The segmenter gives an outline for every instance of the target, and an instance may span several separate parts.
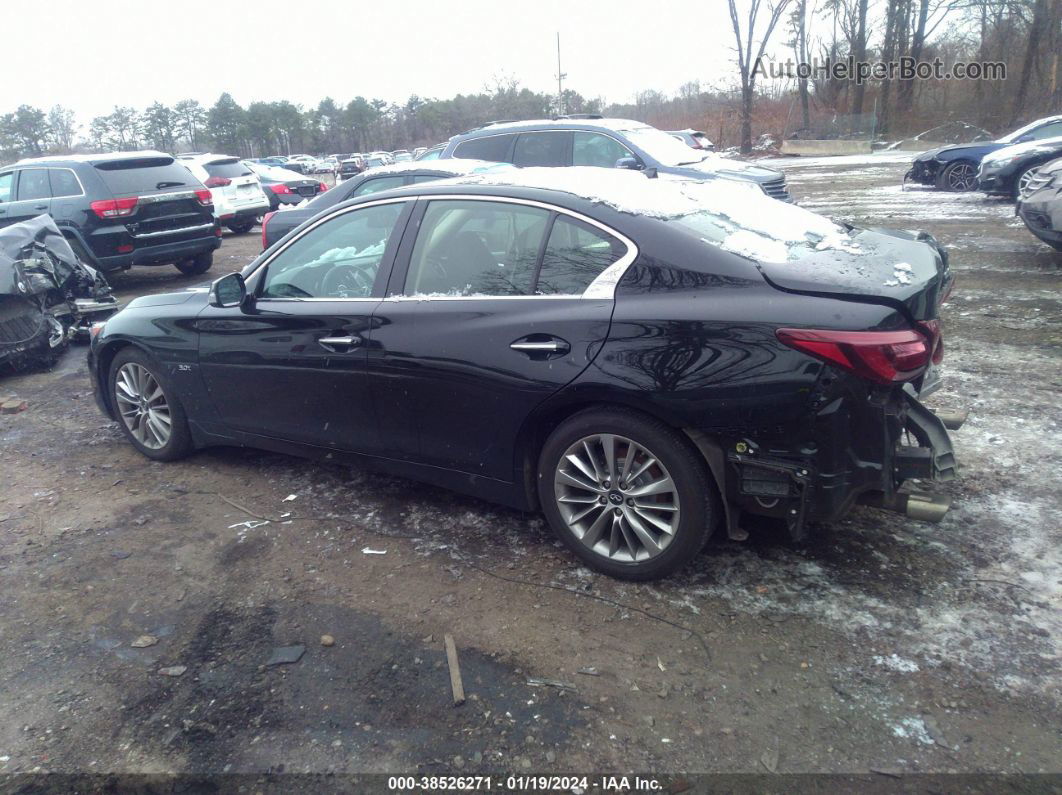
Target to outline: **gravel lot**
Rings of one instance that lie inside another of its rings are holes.
[[[969,423],[953,436],[963,476],[945,487],[956,507],[936,526],[862,508],[798,548],[769,526],[756,528],[744,544],[717,539],[691,570],[664,582],[638,586],[610,580],[578,567],[540,519],[395,478],[247,450],[210,450],[174,465],[149,462],[135,452],[92,403],[83,348],[73,348],[52,371],[4,378],[0,391],[26,399],[29,410],[0,418],[0,642],[0,771],[242,772],[726,771],[767,773],[1062,772],[1060,692],[1062,482],[1060,254],[1029,236],[1007,201],[899,188],[905,162],[884,156],[783,161],[796,199],[809,208],[864,225],[927,229],[949,246],[959,285],[944,313],[947,386],[930,399],[932,406],[970,408]],[[167,267],[136,269],[111,279],[122,299],[196,283]],[[249,261],[260,247],[256,232],[226,237],[211,274],[221,275]],[[469,701],[452,708],[443,634],[456,638]],[[304,644],[299,663],[266,666],[275,647]],[[528,685],[532,677],[561,681],[570,687]],[[140,649],[130,644],[145,633],[158,641]],[[179,677],[157,673],[174,665],[186,669]]]

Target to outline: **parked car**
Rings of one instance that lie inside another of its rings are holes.
[[[715,151],[714,143],[710,140],[704,132],[686,128],[688,129],[676,131],[668,131],[668,134],[681,141],[691,148],[706,151]]]
[[[97,270],[109,272],[139,265],[174,264],[183,274],[202,274],[211,267],[213,251],[220,245],[221,230],[214,218],[211,192],[170,155],[153,151],[85,155],[61,155],[22,160],[12,166],[0,167],[0,227],[27,220],[43,213],[51,215],[79,259]]]
[[[118,310],[118,303],[103,275],[78,259],[64,236],[50,216],[42,214],[34,218],[0,228],[0,373],[36,365],[50,365],[71,338],[81,337],[87,340],[90,323],[103,320]]]
[[[695,558],[716,526],[739,538],[742,513],[776,516],[799,539],[813,522],[835,520],[860,502],[920,517],[941,518],[947,502],[898,490],[907,480],[949,479],[956,467],[946,427],[917,397],[933,388],[942,351],[937,311],[952,282],[944,250],[925,234],[852,229],[733,182],[649,178],[626,170],[529,168],[422,183],[338,204],[207,291],[138,299],[107,321],[91,343],[90,367],[99,405],[144,456],[166,462],[211,445],[241,445],[367,465],[525,510],[542,510],[561,540],[588,565],[618,578],[647,579],[666,575]]]
[[[248,162],[260,163],[259,164],[277,167],[284,167],[288,160],[288,158],[284,156],[272,156],[264,158],[254,159]],[[188,153],[191,154],[202,154],[200,153]]]
[[[413,160],[413,155],[407,150],[397,150],[392,153],[394,160],[397,163],[409,162]]]
[[[416,159],[427,150],[427,147],[416,147],[412,152],[413,158]]]
[[[255,172],[237,157],[213,154],[203,154],[194,156],[182,155],[177,158],[211,192],[215,216],[220,223],[236,233],[246,233],[254,226],[258,218],[270,209],[270,203]]]
[[[426,149],[414,158],[417,161],[427,161],[439,159],[446,147],[446,144],[440,144]]]
[[[949,191],[969,191],[978,188],[978,169],[982,159],[986,155],[1013,144],[1062,136],[1062,116],[1052,116],[1037,120],[996,140],[946,146],[923,152],[913,160],[911,168],[904,176],[904,184],[909,180]]]
[[[282,213],[268,213],[262,223],[262,249],[272,245],[301,224],[331,207],[350,199],[407,185],[476,173],[510,169],[508,165],[481,161],[453,159],[430,164],[400,163],[376,168],[361,175],[356,175],[299,207]]]
[[[722,157],[714,153],[693,150],[667,133],[638,121],[598,118],[557,119],[494,123],[451,138],[440,158],[470,158],[510,163],[519,166],[588,166],[642,170],[650,174],[664,174],[692,179],[720,178],[756,183],[768,196],[790,202],[783,172],[774,169]]]
[[[1018,212],[1029,231],[1041,240],[1062,252],[1062,157],[1041,166],[1031,178],[1018,202]]]
[[[263,211],[261,216],[255,219],[259,224],[267,211],[277,211],[282,205],[296,205],[328,190],[328,186],[319,180],[285,169],[274,168],[244,161],[258,175],[269,203],[269,209]]]
[[[1040,166],[1062,156],[1062,136],[1008,146],[983,156],[978,173],[978,189],[991,195],[1004,195],[1017,199],[1025,191]]]
[[[389,158],[382,153],[372,153],[365,157],[365,169],[376,168],[392,164]]]
[[[315,173],[317,160],[313,156],[302,154],[289,156],[283,167],[301,173],[308,175]]]
[[[360,155],[352,155],[352,156],[340,162],[337,174],[337,181],[342,182],[351,179],[364,171],[367,168],[365,159]]]

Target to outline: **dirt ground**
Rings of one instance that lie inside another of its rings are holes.
[[[929,403],[971,409],[970,421],[954,438],[963,476],[944,487],[955,507],[938,526],[862,508],[800,548],[770,528],[755,528],[747,543],[715,540],[692,568],[662,583],[629,585],[590,573],[559,545],[539,518],[391,477],[249,450],[217,449],[168,465],[140,457],[92,402],[83,348],[74,346],[52,370],[3,379],[0,392],[28,400],[29,410],[0,418],[0,772],[130,772],[601,772],[914,773],[1062,772],[1059,652],[1062,647],[1060,511],[1062,348],[1062,255],[1035,241],[1003,200],[898,188],[905,165],[896,155],[783,162],[796,199],[812,209],[861,224],[927,229],[949,246],[959,285],[945,311],[947,384]],[[134,269],[111,280],[122,299],[200,282],[167,267]],[[260,248],[257,231],[224,239],[211,275],[242,267]],[[453,708],[443,643],[446,632],[456,638],[468,702]],[[294,665],[266,665],[277,646],[306,646]],[[140,649],[130,644],[145,633],[158,641]],[[534,677],[564,684],[535,686]]]

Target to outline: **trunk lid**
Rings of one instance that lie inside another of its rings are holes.
[[[93,164],[103,182],[115,199],[137,197],[135,212],[126,218],[116,219],[118,223],[124,223],[134,237],[180,230],[212,222],[210,210],[199,202],[194,191],[204,188],[189,171],[171,157],[160,153],[146,153],[105,159]]]

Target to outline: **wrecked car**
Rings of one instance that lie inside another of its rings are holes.
[[[77,258],[66,239],[49,216],[42,215],[26,221],[0,228],[0,365],[8,369],[48,363],[64,348],[68,340],[77,337],[87,338],[90,323],[107,318],[117,310],[118,304],[103,276]]]
[[[756,185],[659,179],[619,168],[529,168],[422,183],[349,200],[309,220],[246,267],[205,289],[139,298],[96,330],[89,353],[98,404],[143,455],[169,461],[210,445],[239,445],[367,465],[525,510],[541,510],[561,540],[585,563],[612,576],[637,580],[664,576],[691,561],[716,528],[741,539],[746,514],[775,517],[799,540],[815,521],[835,521],[860,502],[931,520],[943,517],[948,501],[909,484],[952,478],[956,465],[945,422],[919,401],[938,384],[943,350],[938,312],[953,282],[945,251],[928,235],[847,227],[765,195]]]
[[[1062,158],[1058,158],[1040,167],[1031,178],[1025,187],[1023,194],[1019,198],[1018,213],[1030,232],[1044,242],[1056,249],[1062,251]]]
[[[949,191],[971,191],[978,188],[978,172],[982,159],[988,154],[1011,145],[1062,136],[1062,116],[1053,116],[1037,120],[994,141],[986,141],[940,147],[923,152],[913,159],[911,169],[905,174],[903,182],[911,181]]]

